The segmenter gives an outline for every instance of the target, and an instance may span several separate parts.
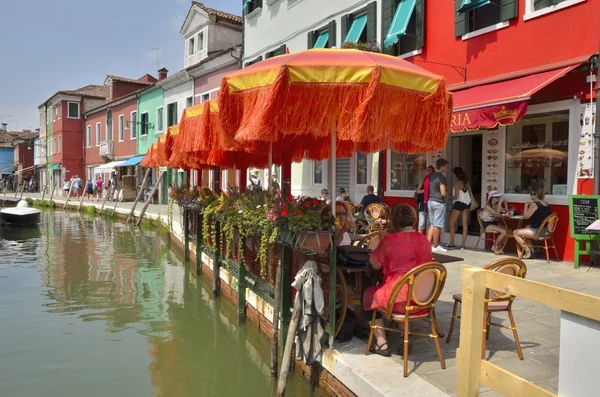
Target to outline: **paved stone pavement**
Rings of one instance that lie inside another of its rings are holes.
[[[513,312],[525,360],[519,360],[515,347],[512,331],[493,327],[487,345],[486,358],[497,365],[510,371],[552,392],[557,393],[560,337],[560,311],[548,307],[538,303],[517,298],[513,305]],[[447,344],[444,337],[441,343],[447,366],[445,370],[441,370],[433,339],[414,337],[414,345],[409,358],[409,377],[417,375],[447,394],[455,396],[457,392],[456,348],[458,348],[460,320],[458,320],[451,342]],[[544,260],[527,260],[528,271],[527,279],[600,297],[600,269],[585,267],[574,269],[572,263],[552,261],[548,263]],[[473,266],[482,267],[501,258],[485,251],[457,250],[446,253],[465,260],[445,264],[448,270],[448,277],[444,290],[436,307],[437,316],[441,327],[445,332],[449,329],[453,304],[452,295],[461,292],[460,271],[463,263]],[[391,359],[399,369],[398,377],[402,377],[402,356],[394,354]],[[508,317],[502,313],[492,316],[492,322],[508,324]],[[394,353],[401,344],[399,335],[395,334],[390,339]],[[495,396],[499,394],[482,386],[481,396]],[[428,324],[415,322],[415,328],[425,328]]]

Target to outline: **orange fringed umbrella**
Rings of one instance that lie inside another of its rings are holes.
[[[167,133],[159,138],[158,143],[156,154],[157,166],[168,166],[170,157],[172,153],[175,140],[177,139],[180,132],[180,128],[179,125],[175,125],[168,128]]]
[[[258,142],[252,145],[243,146],[234,142],[232,146],[225,147],[221,139],[220,127],[218,120],[218,104],[214,101],[207,101],[202,104],[191,107],[185,110],[180,123],[181,132],[175,141],[169,163],[172,168],[196,169],[209,168],[215,166],[227,168],[243,168],[254,167],[263,168],[269,165],[268,144]],[[280,158],[275,157],[275,164],[281,163]]]
[[[241,143],[271,142],[274,156],[289,144],[302,151],[302,158],[321,160],[336,154],[340,157],[351,156],[354,151],[369,153],[388,149],[406,153],[422,153],[440,150],[445,146],[450,127],[452,108],[452,96],[447,90],[444,78],[403,60],[383,54],[344,49],[314,49],[293,54],[275,57],[234,72],[223,78],[219,98],[222,128],[228,141],[236,140]],[[331,153],[332,147],[337,153]]]
[[[158,143],[153,143],[150,148],[149,148],[145,157],[143,158],[141,162],[140,161],[141,166],[148,168],[153,168],[157,167],[156,156],[156,152],[158,147]]]

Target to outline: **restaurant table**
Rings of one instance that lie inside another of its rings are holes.
[[[354,244],[354,243],[362,240],[366,235],[367,234],[360,234],[348,233],[352,244]]]
[[[507,229],[507,230],[511,230],[514,231],[514,230],[522,228],[522,226],[524,219],[525,219],[523,215],[514,215],[512,216],[503,216],[502,218]],[[508,234],[507,233],[507,238],[506,238],[502,247],[501,248],[501,252],[505,249],[509,239],[514,238],[513,234],[512,233]],[[509,222],[513,222],[517,220],[517,224],[516,228],[509,228]]]

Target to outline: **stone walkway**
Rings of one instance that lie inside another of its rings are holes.
[[[402,356],[394,354],[390,359],[372,354],[364,356],[365,341],[355,339],[345,344],[336,343],[336,349],[327,351],[324,357],[324,366],[337,378],[359,396],[432,396],[457,395],[456,349],[459,342],[459,320],[450,344],[445,343],[445,337],[441,342],[447,369],[442,370],[438,361],[435,345],[431,339],[415,337],[412,351],[409,357],[409,378],[403,378]],[[487,345],[486,358],[497,365],[554,393],[558,390],[559,349],[560,343],[560,311],[533,302],[517,298],[513,305],[513,311],[525,360],[519,360],[511,331],[493,327]],[[527,260],[527,279],[600,297],[600,269],[585,267],[574,269],[572,263],[540,260]],[[436,311],[441,328],[447,333],[450,325],[453,302],[452,295],[461,292],[461,264],[467,264],[471,266],[482,267],[501,258],[485,251],[459,250],[446,253],[464,260],[444,264],[449,272],[444,290],[436,307]],[[146,215],[152,218],[167,217],[168,205],[150,205]],[[116,208],[119,213],[129,213],[133,203],[118,203]],[[390,336],[392,351],[396,351],[401,344],[399,334]],[[506,314],[493,315],[493,322],[509,323]],[[499,395],[482,386],[481,395],[487,397]],[[91,204],[99,208],[102,202],[84,200],[84,205]],[[41,200],[42,194],[27,194],[23,196]],[[428,324],[415,322],[413,327],[425,329]],[[113,209],[115,202],[107,202],[105,208]],[[144,203],[137,203],[136,214],[142,209]],[[13,192],[6,197],[15,197]],[[57,202],[65,203],[61,197]]]
[[[537,303],[517,298],[513,305],[513,312],[525,360],[519,360],[515,347],[512,331],[493,327],[487,344],[486,359],[554,393],[558,390],[559,347],[560,343],[560,311],[548,307]],[[376,376],[376,381],[381,392],[374,395],[409,395],[405,390],[396,388],[392,394],[384,393],[388,383],[402,386],[403,379],[408,386],[410,377],[418,376],[446,394],[456,396],[458,375],[456,367],[456,351],[459,341],[460,320],[458,320],[451,343],[447,344],[444,339],[441,343],[446,362],[446,369],[442,371],[432,339],[415,337],[413,349],[409,357],[409,379],[402,378],[402,357],[394,354],[391,359],[382,360],[374,355],[363,356],[363,362],[368,366],[385,366],[385,370],[388,374],[393,366],[398,378],[388,379]],[[600,269],[585,267],[574,269],[572,263],[540,260],[526,260],[528,268],[527,279],[600,297]],[[436,307],[436,311],[441,327],[445,332],[449,329],[453,304],[452,295],[461,292],[460,272],[462,263],[473,266],[482,267],[502,257],[483,251],[464,250],[466,251],[449,251],[447,254],[465,259],[463,261],[447,263],[448,276],[444,290]],[[365,342],[355,339],[347,344],[337,344],[341,356],[363,354]],[[401,344],[401,340],[397,334],[390,337],[394,353]],[[493,322],[507,324],[509,320],[504,313],[493,317]],[[481,396],[495,396],[499,394],[482,386]],[[424,331],[426,323],[414,323],[416,328],[422,327]]]

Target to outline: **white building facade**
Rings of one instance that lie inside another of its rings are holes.
[[[244,67],[274,56],[302,51],[313,48],[340,48],[343,42],[363,43],[376,41],[381,46],[392,19],[396,5],[393,1],[379,0],[253,0],[244,8],[244,50],[243,63]],[[356,153],[353,158],[337,159],[337,188],[344,188],[349,195],[351,200],[359,202],[366,193],[367,185],[373,185],[377,190],[383,187],[378,182],[378,171],[380,154],[364,154]],[[292,165],[292,193],[319,197],[321,189],[328,187],[327,173],[328,161],[305,161]],[[386,17],[386,27],[382,26],[382,15]],[[329,192],[331,197],[335,197],[338,192]]]

